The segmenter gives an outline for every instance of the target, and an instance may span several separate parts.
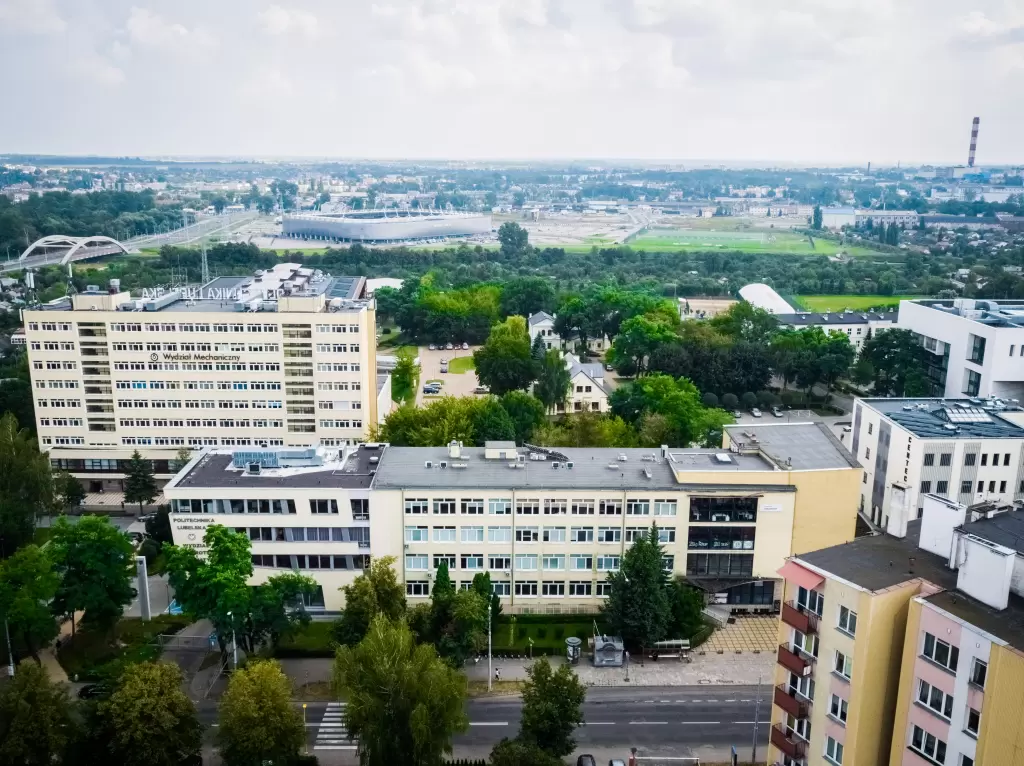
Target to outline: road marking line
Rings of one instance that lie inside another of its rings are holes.
[[[764,721],[760,721],[756,722],[752,721],[737,721],[731,723],[736,724],[745,724],[752,725],[756,723],[760,726],[760,725],[764,725],[768,722]]]
[[[738,701],[735,699],[726,699],[722,701],[725,703],[734,703]]]
[[[470,722],[469,725],[472,726],[507,726],[509,722]]]
[[[313,749],[316,750],[353,750],[357,749],[357,746],[353,745],[315,745]]]
[[[615,725],[617,722],[609,721],[585,721],[583,725]]]
[[[630,721],[629,724],[632,725],[667,725],[667,721]]]
[[[721,723],[718,721],[682,721],[679,723],[686,725],[717,725]]]

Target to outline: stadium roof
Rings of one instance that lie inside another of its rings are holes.
[[[790,315],[794,313],[794,308],[779,295],[774,289],[763,283],[751,283],[739,289],[739,296],[752,305],[774,314]]]

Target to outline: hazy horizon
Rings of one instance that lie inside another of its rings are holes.
[[[851,167],[966,163],[972,117],[981,117],[977,165],[1024,164],[1024,5],[1010,0],[978,0],[968,9],[952,0],[599,0],[319,0],[159,4],[151,0],[0,0],[0,64],[6,73],[7,120],[0,122],[0,154],[226,159],[360,160],[388,162],[626,162],[699,166]]]

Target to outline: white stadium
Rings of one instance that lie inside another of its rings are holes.
[[[336,215],[316,213],[300,213],[283,216],[283,236],[304,239],[318,239],[339,242],[372,243],[390,243],[492,234],[491,214],[408,210],[394,211],[359,211]]]

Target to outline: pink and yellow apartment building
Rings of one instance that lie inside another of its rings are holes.
[[[889,526],[902,534],[873,535],[790,558],[779,572],[785,581],[774,692],[769,763],[780,766],[1024,766],[1024,558],[1024,511],[1013,505],[984,504],[968,507],[938,496],[927,495],[920,517]]]

